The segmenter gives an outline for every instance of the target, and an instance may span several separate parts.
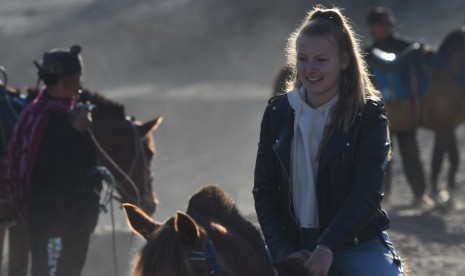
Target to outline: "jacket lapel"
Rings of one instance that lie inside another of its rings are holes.
[[[289,105],[288,101],[286,100],[285,104],[279,108],[286,108],[285,112],[278,113],[276,109],[275,115],[277,118],[278,129],[275,141],[274,142],[273,147],[279,159],[286,171],[289,178],[290,176],[290,160],[291,144],[293,135],[294,115],[294,111]]]
[[[294,111],[290,106],[287,100],[278,108],[272,110],[277,119],[279,127],[277,135],[273,145],[273,148],[285,169],[288,176],[290,177],[290,159],[291,145],[293,136],[294,116]],[[340,130],[336,130],[328,142],[321,155],[318,166],[318,172],[325,168],[330,162],[339,156],[345,151],[350,149],[353,146],[349,136]],[[286,112],[280,113],[277,111],[282,108],[287,108]]]

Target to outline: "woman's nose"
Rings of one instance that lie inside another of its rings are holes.
[[[313,61],[309,61],[306,63],[305,72],[308,73],[309,73],[313,71],[315,67],[314,64],[314,62]]]

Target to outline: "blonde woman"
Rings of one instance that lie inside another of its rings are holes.
[[[380,206],[383,195],[383,175],[390,156],[390,144],[384,107],[382,100],[370,81],[357,39],[346,19],[337,8],[327,9],[317,7],[310,11],[305,19],[290,37],[287,49],[288,65],[293,73],[293,80],[287,84],[287,93],[271,99],[262,119],[253,191],[258,219],[272,257],[276,263],[291,259],[305,267],[306,275],[327,275],[329,271],[342,275],[402,275],[399,259],[385,230],[389,227],[389,218]]]

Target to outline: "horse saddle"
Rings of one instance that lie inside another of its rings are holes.
[[[370,49],[367,61],[370,66],[370,71],[373,76],[373,81],[376,87],[381,93],[385,101],[396,100],[410,100],[414,98],[419,98],[425,95],[429,89],[430,81],[430,76],[426,66],[426,60],[420,43],[414,43],[409,46],[397,54],[393,53],[389,53],[377,48]]]
[[[378,48],[372,48],[369,63],[370,61],[370,65],[386,71],[400,71],[404,68],[413,63],[420,62],[423,60],[423,56],[421,47],[420,43],[412,43],[411,45],[400,52],[398,54],[386,52]]]

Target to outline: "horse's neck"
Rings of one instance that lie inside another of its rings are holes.
[[[271,268],[265,249],[265,244],[262,242],[256,242],[262,240],[260,235],[257,231],[258,236],[254,237],[255,240],[251,240],[251,236],[246,234],[251,229],[246,229],[236,228],[221,221],[216,219],[212,220],[205,218],[197,219],[207,233],[208,237],[212,242],[214,246],[216,259],[219,265],[224,271],[223,275],[271,275]],[[247,262],[238,261],[237,256],[243,255],[248,254],[245,258]]]
[[[111,114],[104,112],[100,112],[96,109],[93,113],[93,121],[91,127],[92,133],[100,147],[109,155],[112,159],[118,156],[121,156],[121,151],[128,150],[125,145],[125,148],[121,148],[121,141],[132,141],[132,134],[127,123],[125,119],[116,117]],[[113,160],[119,163],[125,163],[130,161],[122,160]],[[100,160],[102,161],[106,161],[106,157]]]
[[[108,130],[112,131],[125,129],[129,127],[129,125],[126,119],[104,111],[99,111],[97,108],[92,114],[93,121],[92,125],[92,129],[99,129],[103,131],[107,131]]]

